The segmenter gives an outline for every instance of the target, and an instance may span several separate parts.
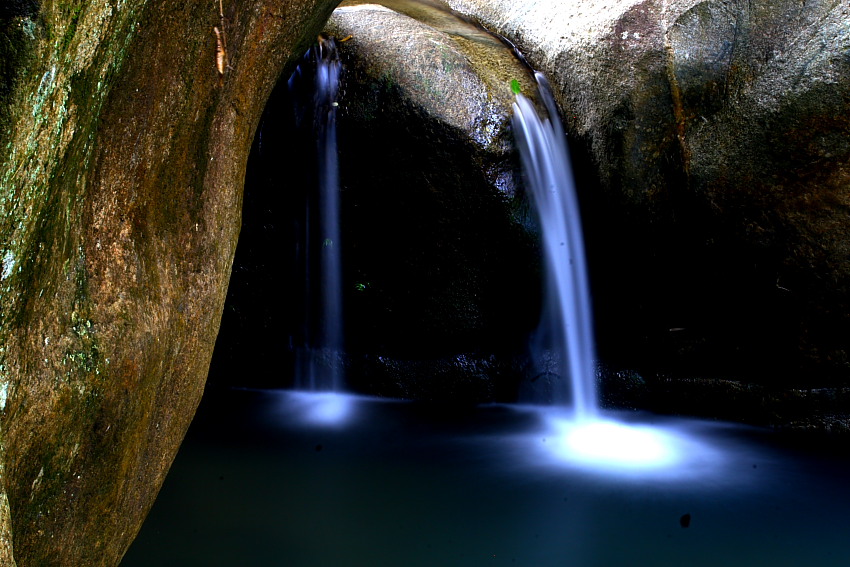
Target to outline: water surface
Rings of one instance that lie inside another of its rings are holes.
[[[681,452],[672,463],[613,467],[564,455],[563,416],[559,410],[512,406],[454,407],[277,391],[224,390],[208,392],[149,517],[121,566],[469,566],[485,565],[560,566],[742,567],[751,565],[840,567],[850,566],[850,491],[847,487],[848,460],[835,455],[783,446],[772,432],[737,425],[636,414],[619,414],[619,419],[659,428]]]

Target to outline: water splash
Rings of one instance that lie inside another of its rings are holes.
[[[348,394],[333,392],[291,392],[288,397],[293,415],[291,417],[298,422],[313,426],[334,427],[349,424],[354,417],[357,398]]]
[[[564,404],[571,397],[573,412],[553,415],[547,420],[556,441],[547,445],[556,461],[598,474],[602,473],[634,478],[654,477],[667,479],[692,478],[702,469],[715,468],[723,459],[721,453],[681,428],[627,422],[599,409],[596,390],[595,355],[591,307],[580,215],[564,134],[550,88],[545,78],[536,73],[540,94],[549,118],[541,118],[531,101],[519,93],[514,108],[513,123],[528,188],[540,220],[547,276],[546,300],[541,331],[551,342],[547,347],[555,351],[570,380],[555,380],[560,387],[553,392],[553,401]]]
[[[289,82],[290,90],[300,89],[306,69],[315,69],[314,81],[306,86],[310,95],[300,108],[302,126],[311,130],[316,142],[317,184],[308,194],[302,240],[305,277],[305,322],[296,363],[296,381],[299,388],[316,391],[338,391],[342,389],[343,379],[340,357],[343,347],[341,261],[339,209],[339,181],[336,128],[337,99],[342,68],[334,38],[321,36],[318,44],[308,51],[305,64],[298,68]],[[312,124],[302,124],[312,117]]]
[[[553,344],[549,345],[561,361],[561,374],[569,375],[569,380],[556,380],[556,387],[552,393],[553,402],[564,404],[571,398],[576,420],[591,420],[599,413],[595,383],[595,351],[590,298],[580,215],[565,137],[548,81],[540,73],[536,73],[540,96],[546,107],[549,118],[541,118],[531,101],[518,93],[513,108],[513,124],[529,191],[540,221],[546,265],[546,290],[541,333],[547,335]]]
[[[615,469],[619,467],[627,469],[654,469],[675,466],[680,457],[680,452],[676,450],[675,437],[654,427],[629,425],[616,421],[596,420],[580,424],[569,422],[556,423],[561,427],[560,435],[562,446],[554,449],[570,460],[601,469]]]

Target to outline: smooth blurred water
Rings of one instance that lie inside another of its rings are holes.
[[[738,567],[845,567],[850,564],[850,494],[847,456],[781,446],[780,439],[769,431],[731,424],[630,413],[616,414],[617,422],[658,432],[675,458],[631,466],[593,461],[566,451],[564,424],[574,421],[559,408],[511,406],[457,407],[278,391],[209,391],[151,513],[121,566],[125,567],[174,566],[444,566],[517,565],[531,567],[565,566]],[[691,523],[681,527],[687,513]]]
[[[552,402],[564,404],[571,400],[577,420],[593,419],[599,411],[595,383],[596,355],[592,313],[580,213],[565,137],[551,91],[544,76],[536,72],[540,97],[548,110],[548,117],[541,117],[530,100],[518,93],[513,108],[513,124],[528,191],[540,222],[546,272],[546,290],[540,334],[548,339],[541,350],[554,350],[560,362],[560,374],[569,377],[569,388],[566,380],[555,380],[553,384],[563,384],[551,392]],[[542,359],[542,352],[537,352],[535,358]]]
[[[337,100],[342,69],[334,39],[321,37],[317,45],[309,50],[289,81],[290,90],[303,92],[293,94],[293,99],[302,101],[294,110],[299,113],[302,126],[315,138],[317,171],[316,187],[307,188],[308,195],[300,247],[303,265],[305,309],[301,344],[295,345],[297,354],[296,382],[300,388],[316,391],[340,391],[343,385],[342,368],[338,361],[339,355],[343,348],[342,297],[342,274],[340,227],[340,194],[336,128]]]

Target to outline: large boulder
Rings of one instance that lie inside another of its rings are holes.
[[[87,0],[71,3],[14,1],[0,8],[0,324],[0,565],[117,565],[149,509],[199,402],[214,344],[240,223],[241,191],[248,152],[260,114],[279,75],[317,34],[334,5],[333,0],[251,0],[239,3]],[[216,68],[216,27],[225,32],[226,56]]]
[[[850,7],[846,2],[765,2],[676,0],[562,1],[449,0],[450,6],[513,40],[533,64],[551,78],[569,131],[580,140],[573,148],[588,159],[587,177],[597,179],[584,203],[603,354],[623,356],[622,362],[687,374],[744,376],[772,383],[824,384],[850,377],[850,225],[845,221],[850,192]]]

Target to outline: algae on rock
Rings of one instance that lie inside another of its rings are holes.
[[[2,489],[0,513],[0,558],[23,565],[115,565],[135,535],[155,496],[200,399],[216,335],[240,222],[241,186],[249,145],[268,94],[282,71],[319,30],[335,4],[328,0],[224,2],[230,62],[223,78],[216,73],[214,27],[220,23],[217,5],[196,0],[177,4],[163,0],[50,0],[42,2],[14,2],[0,8],[0,299],[0,358]]]

